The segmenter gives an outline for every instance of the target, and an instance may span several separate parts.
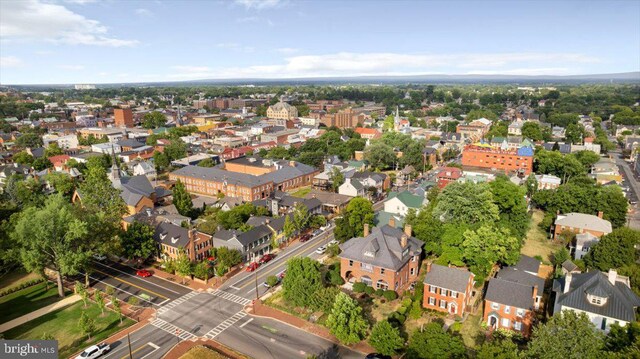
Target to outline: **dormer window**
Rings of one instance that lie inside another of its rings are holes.
[[[369,258],[373,258],[375,257],[375,253],[370,251],[365,251],[364,254],[364,256],[371,257]]]
[[[608,298],[590,294],[587,295],[587,300],[592,304],[598,306],[602,306],[606,304]]]
[[[173,244],[177,243],[177,242],[179,239],[179,237],[172,237],[171,239],[171,243]]]
[[[409,250],[408,246],[402,253],[402,256],[403,258],[408,255],[409,251]]]

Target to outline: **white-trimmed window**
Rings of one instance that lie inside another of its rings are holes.
[[[451,297],[456,298],[457,298],[457,292],[453,291],[449,291],[451,292],[449,293]]]
[[[505,306],[504,311],[506,314],[510,314],[511,310],[510,306]]]
[[[522,323],[520,322],[514,322],[514,329],[520,331],[522,330]]]
[[[440,308],[444,308],[442,309],[446,308],[447,303],[446,302],[445,300],[440,300]]]
[[[494,302],[491,304],[491,308],[494,310],[498,310],[500,308],[500,304]]]
[[[431,285],[430,286],[429,292],[430,291],[432,293],[436,293],[436,287]]]
[[[523,317],[525,313],[525,310],[523,309],[518,308],[516,312],[516,315],[519,317]]]
[[[501,322],[502,327],[509,328],[510,326],[510,320],[507,318],[503,318]]]
[[[430,297],[429,300],[429,305],[435,306],[435,301],[436,301],[434,297]]]
[[[410,275],[412,275],[413,276],[415,272],[415,268],[410,268]]]

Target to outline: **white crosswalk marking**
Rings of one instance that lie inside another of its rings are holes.
[[[179,338],[183,340],[188,340],[196,338],[195,335],[176,326],[161,319],[156,319],[150,323],[156,327],[173,335],[178,335]],[[177,329],[180,332],[176,332]]]
[[[252,301],[248,299],[229,293],[225,291],[215,289],[217,290],[212,290],[214,291],[209,290],[207,291],[215,296],[216,296],[232,302],[234,302],[242,305],[245,306],[251,303]]]
[[[212,329],[207,333],[203,336],[209,339],[213,339],[225,330],[243,318],[247,315],[245,311],[240,311],[235,314],[221,323],[216,327]]]
[[[176,306],[181,304],[193,297],[199,294],[198,292],[190,292],[178,298],[165,305],[158,309],[157,313],[162,314],[175,307]]]

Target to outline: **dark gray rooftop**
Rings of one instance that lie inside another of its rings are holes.
[[[539,260],[529,256],[524,255],[520,255],[520,257],[519,262],[513,267],[516,269],[529,272],[538,273],[541,262]]]
[[[432,264],[430,271],[425,275],[424,283],[427,284],[456,291],[461,293],[465,292],[470,278],[474,276],[472,273],[464,269],[455,268],[434,264]]]
[[[532,286],[530,287],[537,286],[538,288],[538,294],[541,295],[544,288],[545,280],[535,275],[533,275],[525,271],[521,270],[511,267],[506,267],[501,270],[497,273],[496,278],[527,285]]]
[[[489,281],[485,297],[485,300],[522,309],[533,310],[534,303],[533,296],[533,287],[528,285],[518,283],[497,278],[494,278]]]

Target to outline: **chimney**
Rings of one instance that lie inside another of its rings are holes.
[[[408,224],[405,224],[404,231],[405,234],[410,237],[411,235],[412,237],[412,226]]]
[[[598,216],[601,220],[603,217],[603,211],[598,211],[597,217]]]
[[[539,286],[535,285],[534,284],[532,293],[532,297],[534,301],[535,304],[536,297],[538,296],[538,287]]]
[[[432,263],[430,262],[428,262],[426,268],[426,273],[429,273],[430,272]]]
[[[615,285],[617,277],[617,271],[613,269],[609,269],[608,274],[608,278],[609,282],[613,285]]]
[[[407,246],[408,236],[405,234],[404,233],[401,237],[400,242],[402,248],[405,248]]]
[[[565,283],[563,293],[567,293],[570,289],[570,285],[572,280],[572,274],[570,271],[565,277]]]
[[[289,164],[291,167],[295,167],[296,166],[296,162],[292,160],[290,162],[289,160]]]
[[[392,216],[390,216],[389,221],[389,226],[394,227],[395,227],[395,218]]]
[[[365,237],[369,235],[369,225],[368,223],[364,223],[363,232],[363,237]]]

